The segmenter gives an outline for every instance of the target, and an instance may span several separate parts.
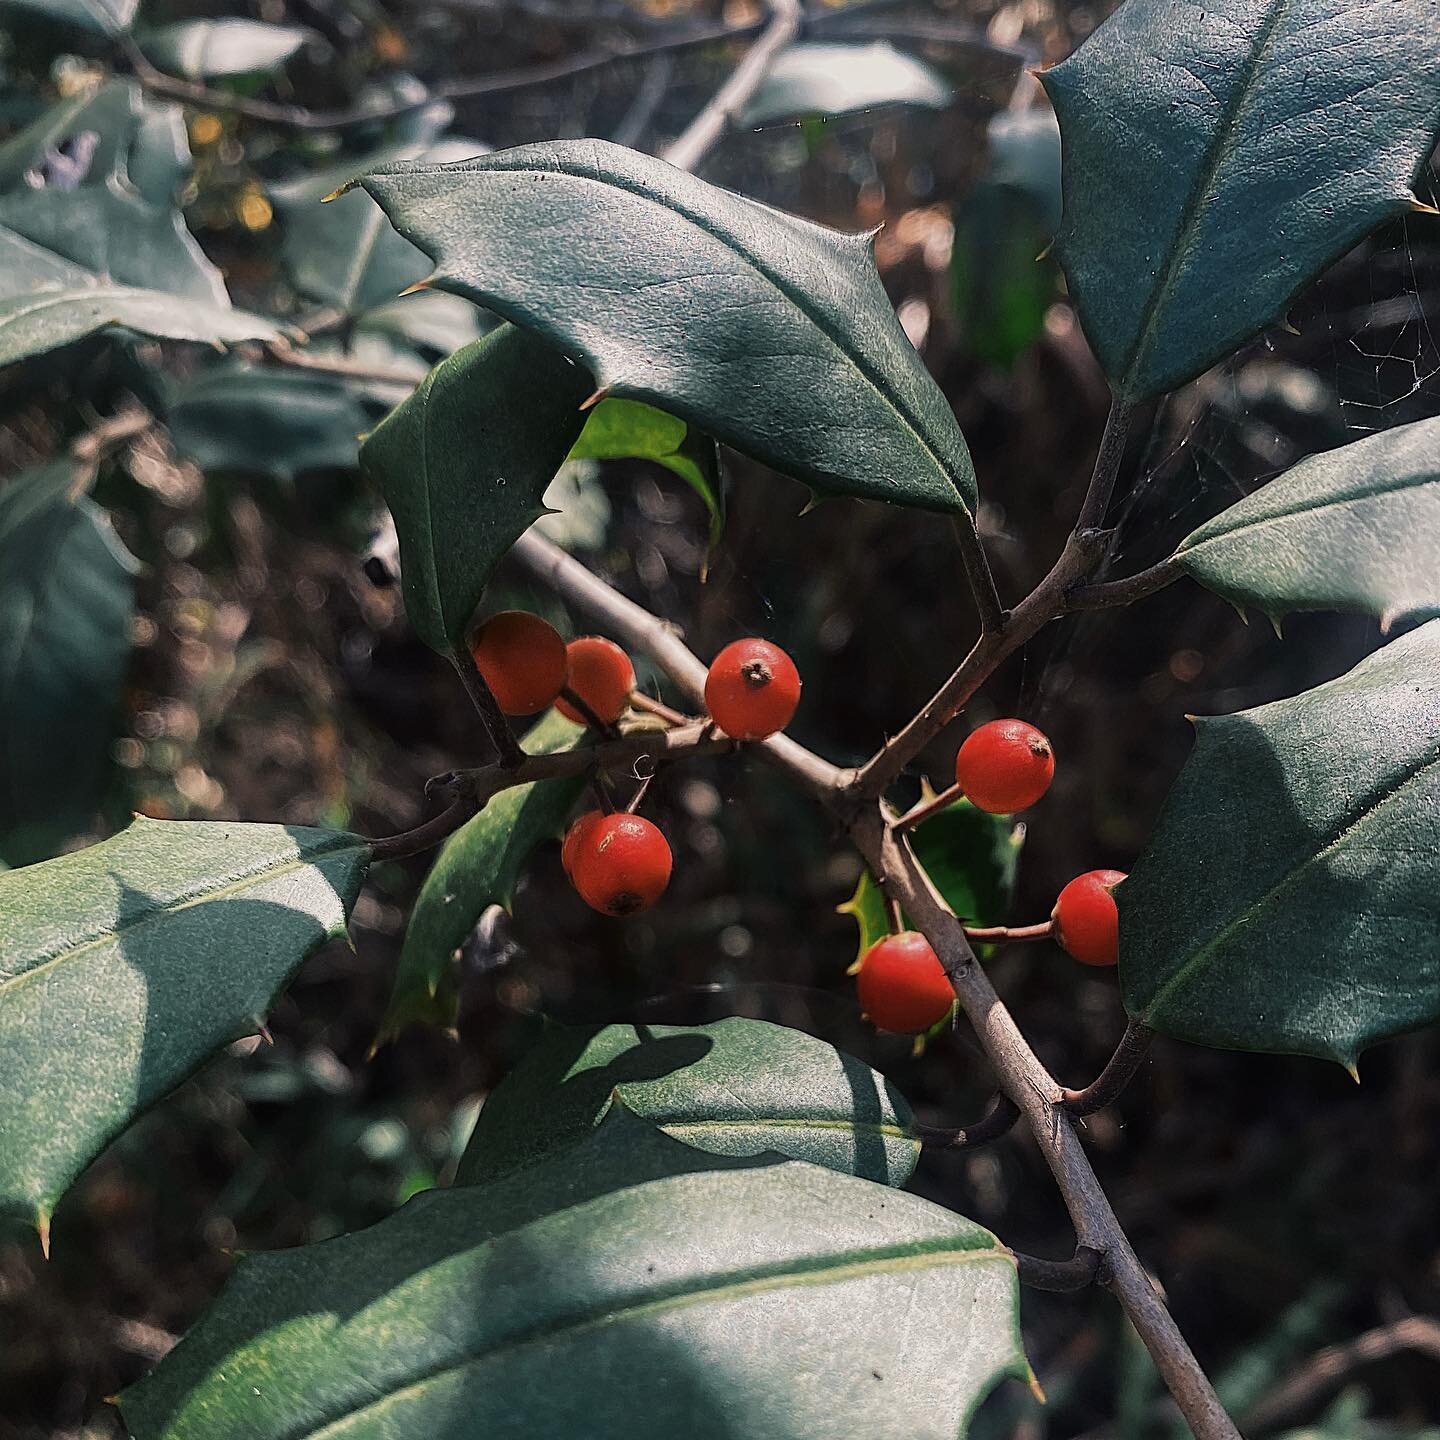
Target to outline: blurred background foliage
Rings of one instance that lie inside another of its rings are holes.
[[[0,6],[0,127],[0,224],[35,230],[39,190],[79,196],[67,254],[112,223],[96,184],[183,220],[240,308],[307,329],[320,369],[278,344],[216,351],[107,331],[0,374],[0,591],[64,583],[48,613],[71,670],[0,668],[0,861],[23,864],[113,830],[130,812],[399,830],[422,819],[424,779],[477,755],[475,720],[443,662],[414,639],[385,572],[379,507],[355,469],[356,437],[486,318],[450,296],[394,297],[428,268],[360,192],[321,208],[319,198],[378,160],[594,134],[653,150],[682,129],[738,55],[735,41],[671,45],[762,18],[747,0],[259,0],[243,14],[194,0],[5,0]],[[963,1029],[918,1054],[862,1024],[850,979],[857,862],[805,802],[742,761],[664,771],[651,793],[678,860],[664,904],[625,925],[597,922],[562,880],[557,846],[537,853],[509,915],[490,913],[462,949],[459,1037],[417,1027],[369,1057],[424,858],[378,867],[355,912],[354,941],[313,958],[272,1017],[273,1044],[245,1040],[120,1140],[63,1203],[48,1265],[31,1244],[0,1244],[0,1438],[119,1434],[106,1398],[164,1354],[223,1282],[237,1250],[295,1245],[368,1223],[451,1173],[483,1098],[531,1041],[539,1017],[693,1023],[736,1012],[802,1027],[883,1068],[930,1123],[964,1124],[992,1093],[983,1060]],[[849,230],[876,227],[875,256],[904,324],[956,407],[981,474],[983,528],[1005,596],[1028,589],[1063,543],[1093,458],[1108,395],[1044,250],[1058,218],[1058,133],[1025,68],[1064,57],[1108,8],[1051,0],[812,4],[811,56],[792,56],[706,167],[707,179]],[[1378,1047],[1357,1086],[1335,1066],[1162,1044],[1120,1104],[1088,1121],[1087,1144],[1125,1224],[1247,1434],[1349,1440],[1437,1440],[1440,1399],[1440,1083],[1433,1030]],[[861,759],[927,697],[968,641],[973,622],[948,528],[921,514],[846,501],[805,510],[805,489],[727,455],[729,520],[712,553],[703,500],[663,465],[579,460],[558,478],[549,530],[711,653],[738,634],[763,633],[788,648],[807,679],[797,734],[839,763]],[[1346,670],[1376,639],[1361,620],[1297,616],[1282,642],[1192,587],[1174,586],[1132,613],[1079,616],[1045,632],[1002,671],[969,718],[1019,713],[1052,735],[1061,761],[1054,789],[1028,820],[1012,918],[1037,920],[1073,873],[1133,861],[1191,740],[1186,712],[1228,711],[1292,693]],[[1154,409],[1132,447],[1112,564],[1122,573],[1158,558],[1193,525],[1310,451],[1433,413],[1440,401],[1440,220],[1417,215],[1382,232],[1335,266],[1278,331]],[[1147,1358],[1105,1295],[1025,1295],[1026,1342],[1050,1403],[1002,1390],[974,1424],[980,1440],[1167,1440],[1178,1431]],[[1113,977],[1077,967],[1048,947],[1012,947],[987,963],[1047,1066],[1074,1084],[1095,1074],[1123,1025]],[[1030,1252],[1069,1254],[1068,1219],[1038,1156],[1019,1131],[976,1154],[926,1154],[914,1185]],[[491,603],[532,607],[573,632],[553,599],[504,574]],[[174,269],[140,246],[130,281],[175,286]],[[65,124],[48,136],[30,128],[68,101]],[[937,782],[947,769],[953,733],[927,759]],[[62,602],[95,586],[83,624]],[[20,618],[0,605],[0,657]],[[219,283],[194,253],[191,290]]]

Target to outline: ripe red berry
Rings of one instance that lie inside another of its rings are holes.
[[[485,620],[473,635],[471,646],[475,663],[493,693],[503,713],[514,716],[531,714],[553,703],[566,682],[566,646],[558,632],[541,617],[522,611],[503,611]]]
[[[709,714],[724,733],[738,740],[759,740],[783,730],[793,717],[800,699],[801,679],[793,662],[782,649],[760,638],[737,640],[723,649],[709,668],[703,694]]]
[[[571,824],[564,837],[561,854],[562,866],[567,876],[573,877],[575,859],[594,825],[605,818],[603,812],[597,809],[591,809],[580,816]]]
[[[979,809],[994,814],[1011,814],[1034,805],[1047,792],[1055,771],[1054,751],[1047,737],[1036,728],[1015,718],[990,721],[969,734],[956,756],[955,776],[964,795]]]
[[[1052,912],[1055,940],[1076,960],[1091,966],[1112,966],[1118,963],[1119,943],[1119,915],[1112,889],[1126,878],[1125,873],[1114,870],[1100,869],[1081,874],[1062,888]]]
[[[588,905],[600,912],[616,916],[630,915],[650,908],[667,887],[672,869],[672,852],[662,832],[647,819],[624,812],[601,817],[586,830],[573,852],[570,875],[575,888]]]
[[[879,1029],[902,1034],[919,1034],[931,1028],[948,1014],[955,1000],[954,991],[935,952],[923,935],[909,930],[883,939],[868,949],[862,959],[856,983],[863,1010]]]
[[[585,636],[572,641],[566,648],[568,675],[566,686],[583,700],[598,720],[607,725],[615,723],[627,708],[636,680],[634,669],[624,650],[609,639],[596,636]],[[588,718],[562,698],[556,702],[556,708],[567,718],[578,724],[588,723]]]

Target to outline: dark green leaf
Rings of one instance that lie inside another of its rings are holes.
[[[486,1101],[457,1175],[457,1183],[484,1183],[544,1160],[591,1134],[617,1102],[679,1140],[716,1155],[743,1156],[774,1152],[894,1186],[903,1186],[913,1173],[921,1148],[912,1133],[910,1107],[885,1079],[858,1060],[802,1032],[756,1020],[731,1018],[698,1027],[615,1025],[601,1029],[552,1029]]]
[[[918,1197],[795,1161],[760,1163],[704,1157],[619,1112],[580,1148],[492,1185],[423,1194],[371,1229],[314,1246],[242,1259],[220,1300],[150,1378],[125,1393],[121,1408],[135,1440],[269,1440],[342,1431],[353,1440],[425,1435],[441,1440],[671,1440],[677,1435],[775,1440],[957,1440],[979,1400],[1000,1378],[1028,1373],[1019,1343],[1015,1269],[1012,1256],[979,1226]]]
[[[1177,550],[1181,566],[1202,584],[1240,606],[1254,605],[1274,619],[1296,610],[1352,610],[1378,617],[1386,631],[1397,620],[1429,618],[1440,612],[1440,418],[1394,428],[1308,458],[1193,532]]]
[[[263,368],[237,363],[220,363],[201,372],[181,389],[166,417],[174,449],[208,472],[258,474],[289,482],[308,470],[353,469],[358,465],[359,437],[373,425],[383,407],[342,377],[278,367]]]
[[[1127,0],[1070,59],[1041,76],[1059,117],[1064,140],[1065,217],[1057,246],[1085,332],[1117,390],[1135,399],[1167,391],[1196,376],[1267,325],[1280,321],[1296,292],[1382,221],[1412,205],[1411,183],[1433,149],[1440,126],[1440,0],[1306,0],[1217,0],[1202,6],[1187,0]]]
[[[183,20],[149,31],[139,38],[141,47],[153,64],[170,73],[198,80],[276,71],[315,37],[313,32],[298,26],[267,23],[243,18],[227,18]]]
[[[1169,1035],[1228,1048],[1321,1056],[1352,1067],[1366,1045],[1440,1017],[1440,621],[1433,621],[1384,647],[1341,678],[1298,696],[1237,714],[1199,720],[1197,746],[1171,793],[1149,848],[1117,892],[1121,919],[1120,980],[1129,1014]]]
[[[507,789],[490,800],[484,809],[446,842],[430,871],[414,905],[398,965],[394,989],[376,1044],[392,1037],[412,1022],[454,1025],[458,1003],[454,971],[454,954],[491,904],[509,908],[518,876],[537,844],[556,835],[585,784],[584,776],[543,781]],[[552,710],[522,738],[528,753],[541,754],[572,748],[584,731]]]
[[[989,815],[962,799],[916,827],[910,837],[916,856],[951,909],[966,924],[982,926],[1005,924],[1013,895],[1023,834],[1007,817]],[[858,957],[890,931],[883,895],[868,871],[863,872],[854,896],[839,910],[855,917],[860,931]]]
[[[839,116],[883,107],[904,105],[943,110],[954,99],[950,85],[928,65],[884,42],[865,44],[809,43],[790,46],[775,59],[756,93],[744,109],[739,124],[754,128],[786,120],[812,116]]]
[[[306,956],[328,937],[341,935],[370,857],[360,837],[332,831],[228,822],[164,822],[137,818],[127,830],[98,846],[0,875],[0,1218],[45,1224],[58,1198],[110,1139],[224,1045],[255,1030],[275,995]]]
[[[44,859],[92,823],[109,768],[119,694],[129,659],[135,565],[102,512],[84,496],[91,475],[73,461],[61,460],[0,484],[0,852],[13,865]]]
[[[722,190],[657,160],[600,140],[526,146],[448,166],[410,163],[386,167],[362,180],[404,235],[436,259],[436,286],[460,293],[530,328],[583,361],[610,394],[646,401],[824,491],[860,495],[952,512],[974,506],[974,471],[953,415],[900,327],[875,271],[869,237],[837,233]]]
[[[725,505],[718,452],[713,440],[696,432],[683,421],[638,401],[611,398],[602,401],[590,411],[584,427],[570,454],[570,459],[645,459],[664,466],[690,486],[705,504],[709,517],[710,546],[717,544],[724,527]]]
[[[534,336],[513,326],[503,326],[436,366],[415,393],[379,424],[359,452],[362,468],[383,492],[397,525],[407,614],[421,640],[444,655],[458,647],[491,574],[513,543],[544,511],[541,498],[583,427],[582,403],[594,387],[588,375]]]

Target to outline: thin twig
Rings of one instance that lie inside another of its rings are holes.
[[[639,690],[631,692],[630,704],[633,709],[656,716],[673,725],[687,725],[695,722],[696,717],[688,716]]]
[[[979,1120],[970,1126],[962,1128],[942,1128],[919,1124],[914,1125],[915,1133],[926,1148],[945,1149],[977,1148],[1000,1138],[1012,1129],[1020,1116],[1020,1110],[1005,1096],[997,1093]]]
[[[473,704],[503,769],[512,770],[520,766],[526,757],[508,721],[489,686],[480,672],[468,647],[462,644],[452,652],[451,660]]]
[[[1124,606],[1158,592],[1181,578],[1184,574],[1177,557],[1173,555],[1129,577],[1082,585],[1071,590],[1065,598],[1066,611],[1085,611]]]
[[[1072,1258],[1062,1261],[1055,1261],[1013,1251],[1020,1282],[1033,1288],[1058,1293],[1073,1293],[1086,1289],[1096,1283],[1105,1258],[1105,1252],[1080,1244]]]
[[[1103,526],[1124,456],[1134,409],[1130,402],[1116,398],[1112,402],[1107,418],[1089,485],[1075,527],[1077,531],[1097,530]]]
[[[1061,1098],[1066,1110],[1074,1117],[1081,1118],[1094,1113],[1114,1102],[1129,1084],[1148,1054],[1154,1035],[1150,1027],[1137,1020],[1130,1019],[1120,1042],[1099,1076],[1089,1085],[1079,1090],[1065,1089]]]
[[[768,0],[770,17],[762,33],[730,76],[686,129],[662,154],[662,158],[681,169],[692,171],[718,142],[758,89],[774,59],[798,35],[802,17],[800,0]]]
[[[990,634],[1000,629],[1004,622],[1005,614],[985,549],[974,518],[968,515],[954,517],[953,526],[968,584],[975,601],[982,634]]]
[[[963,787],[957,782],[943,791],[926,800],[921,801],[894,822],[894,828],[901,833],[914,829],[928,819],[955,804],[963,797]]]
[[[1026,926],[1016,927],[997,926],[987,927],[964,926],[964,932],[970,944],[985,943],[995,943],[1036,942],[1050,939],[1053,934],[1053,922],[1048,920]]]
[[[375,838],[369,841],[373,861],[393,860],[420,853],[435,847],[459,829],[478,812],[479,807],[474,798],[463,796],[455,801],[443,812],[413,829],[392,836]]]

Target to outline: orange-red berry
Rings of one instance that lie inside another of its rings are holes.
[[[470,647],[476,664],[504,714],[515,716],[532,714],[553,704],[567,680],[566,645],[556,629],[540,617],[524,611],[503,611],[485,620],[474,634]]]
[[[1047,737],[1032,725],[1016,719],[1000,719],[982,725],[967,737],[956,756],[955,777],[965,796],[979,809],[994,814],[1011,814],[1034,805],[1048,791],[1055,769],[1054,751]]]
[[[630,660],[623,649],[608,639],[596,636],[585,636],[572,641],[566,648],[568,675],[566,686],[584,702],[600,722],[613,725],[624,712],[636,683],[635,673]],[[556,708],[567,718],[578,724],[588,723],[588,718],[562,698],[556,702]]]
[[[574,849],[571,864],[571,879],[582,899],[595,910],[614,916],[625,916],[649,909],[666,889],[672,870],[672,852],[662,832],[647,819],[624,812],[603,816],[589,826]]]
[[[562,866],[567,876],[573,877],[575,859],[594,825],[605,818],[603,812],[597,809],[591,809],[580,816],[571,824],[564,837],[561,854]]]
[[[709,668],[703,694],[709,714],[724,733],[738,740],[759,740],[783,730],[793,717],[800,699],[801,679],[793,662],[782,649],[760,638],[738,640],[722,649]]]
[[[879,1029],[902,1034],[919,1034],[930,1029],[949,1013],[956,995],[935,952],[923,935],[910,930],[883,938],[864,953],[856,982],[863,1010]]]
[[[1055,940],[1076,960],[1091,966],[1114,966],[1119,960],[1119,915],[1112,889],[1126,878],[1125,873],[1114,870],[1101,869],[1088,872],[1073,879],[1061,890],[1052,913]]]

